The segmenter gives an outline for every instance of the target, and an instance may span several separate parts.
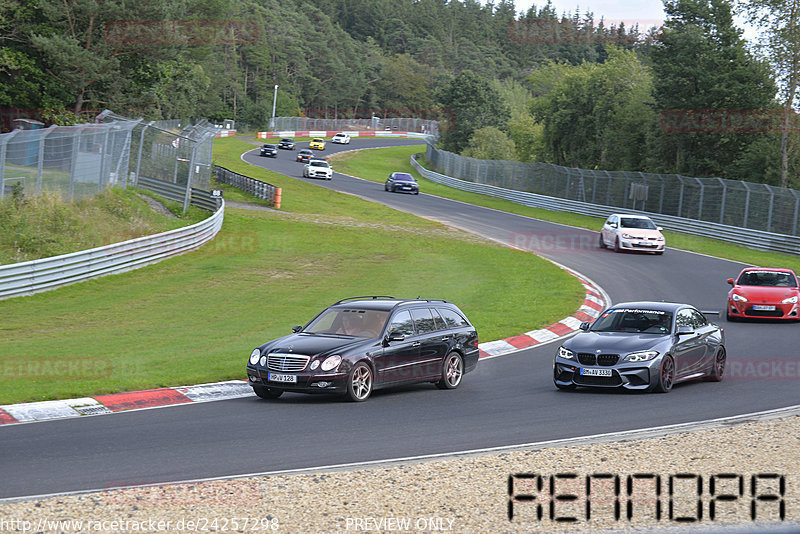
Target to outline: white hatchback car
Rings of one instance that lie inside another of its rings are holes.
[[[618,214],[612,214],[606,220],[600,232],[599,243],[600,248],[613,247],[616,252],[623,250],[635,250],[652,252],[659,255],[664,253],[665,247],[665,239],[661,232],[661,227],[656,226],[654,222],[648,217],[640,215]]]
[[[308,178],[322,178],[327,180],[331,180],[333,172],[332,169],[326,160],[314,159],[310,159],[308,163],[304,166],[303,177]]]
[[[350,136],[347,134],[341,133],[337,133],[332,137],[331,141],[332,143],[341,144],[349,144],[350,142]]]

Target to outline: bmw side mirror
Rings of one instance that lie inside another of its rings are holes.
[[[302,326],[298,325],[291,328],[293,333],[297,333],[301,331],[303,328]]]
[[[386,337],[387,341],[402,341],[407,337],[403,334],[399,333],[391,333]]]
[[[728,280],[727,278],[727,283],[731,285],[734,285],[734,280],[733,278],[729,278]]]
[[[579,325],[579,329],[583,331],[588,331],[590,326],[590,323],[588,322],[583,322]]]
[[[694,329],[690,326],[686,325],[683,325],[678,327],[676,333],[678,336],[685,335],[689,335],[694,333]]]

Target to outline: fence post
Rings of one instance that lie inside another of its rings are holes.
[[[43,161],[45,144],[46,137],[54,130],[55,126],[52,126],[42,131],[42,134],[39,140],[39,152],[38,156],[37,177],[37,194],[41,194],[42,190]]]
[[[98,192],[102,192],[104,181],[103,177],[108,149],[108,141],[110,133],[110,128],[107,124],[105,127],[105,134],[104,141],[102,147],[100,166],[98,174]]]
[[[724,224],[724,216],[726,200],[727,192],[727,186],[724,180],[718,177],[718,179],[723,189],[721,201],[720,214],[719,220],[720,224]]]
[[[189,169],[187,175],[187,181],[183,205],[183,213],[185,214],[187,210],[191,200],[192,177],[193,175],[196,150],[196,143],[192,141],[189,142],[192,143],[190,160],[189,163]]]
[[[697,219],[702,219],[703,206],[704,198],[704,185],[699,178],[695,177],[695,179],[700,186],[700,195],[698,205],[698,214]]]
[[[151,121],[143,127],[140,137],[140,144],[137,159],[136,174],[135,172],[133,188],[138,187],[138,182],[140,174],[140,169],[143,149],[144,137],[146,129],[155,123],[155,121]]]
[[[798,215],[800,211],[800,197],[794,189],[789,189],[789,190],[795,199],[795,206],[793,219],[792,232],[793,236],[798,234]]]
[[[770,191],[770,197],[768,213],[766,232],[771,232],[772,221],[774,202],[774,191],[770,185],[766,184],[762,184]]]
[[[745,204],[743,226],[745,228],[747,228],[749,213],[749,208],[751,193],[750,187],[749,187],[748,183],[743,181],[742,183],[747,191],[746,195]]]
[[[679,196],[678,208],[677,213],[677,217],[681,217],[683,201],[684,197],[685,183],[681,175],[675,175],[679,180],[681,182],[681,186]]]
[[[73,138],[71,159],[70,166],[69,200],[72,201],[74,197],[74,186],[76,175],[76,170],[80,148],[81,135],[86,126],[80,128]]]
[[[3,200],[5,187],[5,175],[4,177],[7,146],[10,141],[20,130],[15,130],[7,134],[0,136],[0,200]]]

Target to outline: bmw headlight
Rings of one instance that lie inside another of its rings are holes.
[[[252,365],[256,365],[261,355],[260,349],[256,348],[251,353],[249,360]]]
[[[656,351],[642,351],[628,354],[624,359],[625,361],[632,362],[642,362],[651,360],[660,354]]]
[[[342,359],[340,355],[334,355],[325,359],[321,365],[321,369],[324,371],[329,371],[335,369],[341,363]]]
[[[747,300],[744,296],[734,293],[732,294],[732,298],[734,301],[741,302],[748,302],[748,298]]]
[[[567,349],[562,346],[563,347],[559,347],[558,352],[558,356],[565,359],[573,359],[574,353],[571,351]]]

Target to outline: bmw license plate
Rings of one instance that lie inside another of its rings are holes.
[[[587,376],[591,376],[612,377],[612,371],[613,370],[609,369],[582,368],[580,369],[580,375]]]
[[[280,374],[274,373],[268,373],[268,380],[274,382],[293,383],[297,383],[297,376],[295,375]]]
[[[773,305],[753,305],[753,310],[758,311],[773,311],[777,308]]]

